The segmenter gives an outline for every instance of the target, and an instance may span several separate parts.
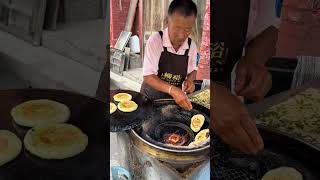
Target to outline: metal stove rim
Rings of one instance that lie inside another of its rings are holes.
[[[132,134],[133,134],[140,140],[146,144],[154,148],[165,151],[169,152],[178,153],[197,153],[197,152],[206,150],[210,148],[210,142],[209,144],[199,148],[195,149],[180,149],[178,150],[166,148],[158,146],[144,139],[139,135],[138,134],[134,129],[132,129],[130,130]]]

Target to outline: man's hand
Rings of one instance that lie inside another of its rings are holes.
[[[185,92],[190,93],[194,92],[195,88],[195,87],[194,83],[190,80],[186,79],[183,84],[182,91]]]
[[[211,108],[211,124],[216,134],[220,136],[224,142],[235,148],[239,149],[243,152],[253,154],[257,154],[264,146],[263,141],[257,129],[255,124],[249,115],[246,109],[240,101],[228,91],[228,89],[218,85],[213,85],[213,108]]]
[[[236,76],[235,89],[236,93],[240,96],[243,96],[253,101],[258,101],[262,99],[267,93],[270,89],[272,85],[272,78],[265,65],[268,59],[275,54],[275,46],[276,46],[278,30],[274,27],[270,26],[251,41],[246,48],[246,53],[245,57],[241,59],[238,65],[236,72],[237,78]]]
[[[172,86],[171,92],[170,94],[178,105],[183,108],[187,110],[191,110],[192,109],[192,105],[185,93],[180,89],[174,86]]]
[[[247,98],[252,101],[259,101],[263,99],[270,89],[272,85],[272,81],[271,76],[267,69],[264,65],[260,65],[252,62],[245,59],[242,59],[238,64],[236,71],[235,90],[235,91],[239,96],[243,96]]]

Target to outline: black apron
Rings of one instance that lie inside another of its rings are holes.
[[[168,52],[167,47],[162,47],[165,49],[164,50],[161,54],[159,61],[158,67],[158,74],[157,76],[162,80],[168,83],[177,87],[182,88],[182,84],[184,80],[185,80],[187,76],[188,62],[189,57],[188,55],[191,43],[191,39],[189,37],[188,40],[189,49],[186,50],[184,55],[179,55]],[[152,87],[144,82],[143,81],[140,92],[145,95],[152,100],[172,98],[169,94],[161,92],[156,90]],[[163,33],[161,30],[159,33],[162,40]]]
[[[213,15],[210,22],[212,29],[210,34],[211,38],[211,65],[212,63],[211,72],[212,81],[223,84],[230,88],[231,84],[231,73],[233,68],[237,61],[241,58],[244,45],[245,45],[248,25],[249,16],[250,8],[250,0],[214,0],[211,8]]]

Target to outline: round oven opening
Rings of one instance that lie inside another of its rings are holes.
[[[157,159],[168,164],[182,172],[194,165],[205,161],[209,159],[208,157],[210,153],[210,139],[202,144],[197,146],[189,146],[195,139],[198,132],[193,132],[190,126],[191,122],[191,118],[195,115],[200,114],[204,115],[205,121],[201,129],[201,130],[209,128],[209,109],[193,103],[193,109],[190,111],[186,111],[182,109],[172,100],[161,100],[155,104],[154,104],[152,116],[145,120],[142,125],[130,131],[130,135],[135,151],[143,153],[140,155],[145,155],[149,157]]]
[[[195,137],[200,131],[194,133],[190,126],[192,117],[197,114],[201,114],[205,117],[205,121],[201,129],[201,130],[209,128],[209,110],[206,108],[196,104],[193,104],[194,108],[190,111],[183,110],[183,109],[174,103],[174,101],[161,101],[164,102],[154,107],[153,114],[145,120],[141,127],[138,127],[133,130],[137,136],[142,139],[150,145],[156,148],[165,150],[170,151],[188,152],[200,150],[209,148],[210,144],[209,140],[194,146],[194,145],[188,146],[195,141]]]
[[[186,146],[190,144],[193,141],[194,137],[192,130],[189,127],[182,123],[178,122],[165,122],[167,123],[162,123],[156,126],[155,129],[155,140],[164,144],[170,145],[181,146]]]

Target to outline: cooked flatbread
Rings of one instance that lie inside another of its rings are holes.
[[[133,97],[129,94],[127,93],[119,93],[113,96],[113,97],[115,101],[120,102],[130,101],[132,98]]]
[[[110,102],[110,114],[114,113],[117,109],[117,106],[113,103]]]
[[[194,115],[191,119],[191,122],[190,127],[194,132],[198,132],[200,130],[204,123],[205,119],[205,117],[201,114],[196,114],[198,115]]]
[[[138,107],[138,105],[133,101],[127,101],[123,102],[120,102],[118,105],[118,109],[123,112],[131,112],[135,111]]]
[[[26,135],[24,139],[24,144],[26,149],[31,153],[35,155],[44,159],[63,159],[71,157],[76,155],[80,153],[85,150],[88,144],[88,137],[80,129],[75,126],[70,124],[60,123],[54,124],[45,124],[39,125],[29,130]]]
[[[209,129],[204,129],[202,130],[196,135],[195,140],[197,142],[202,142],[206,140],[209,136],[210,134],[209,133]]]
[[[262,178],[262,180],[303,180],[303,178],[302,174],[295,169],[290,167],[279,167],[279,168],[268,171]]]
[[[5,130],[0,130],[0,166],[1,166],[7,163],[15,158],[20,154],[22,147],[22,143],[20,139],[13,133],[9,131]]]
[[[68,121],[68,120],[70,116],[70,112],[69,108],[65,105],[61,103],[55,101],[44,99],[40,99],[38,100],[30,100],[18,105],[11,110],[11,115],[16,123],[20,125],[29,127],[33,127],[40,124],[47,123],[62,123]]]
[[[210,137],[206,138],[205,140],[201,141],[194,141],[192,142],[187,146],[192,147],[197,147],[202,146],[206,144],[210,143]]]

